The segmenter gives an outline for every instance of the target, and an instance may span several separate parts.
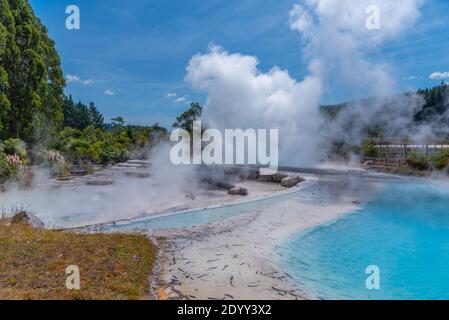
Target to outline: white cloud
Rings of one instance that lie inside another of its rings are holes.
[[[82,84],[85,85],[89,85],[94,83],[95,82],[93,79],[89,79],[83,80],[78,76],[76,75],[72,75],[68,74],[66,77],[67,84],[68,83],[73,83],[77,82]]]
[[[169,93],[165,96],[168,98],[173,98],[177,97],[177,93]]]
[[[74,75],[72,75],[68,74],[66,77],[67,84],[68,83],[77,82],[81,82],[81,80],[78,76]]]
[[[183,103],[187,101],[186,98],[187,97],[180,97],[176,99],[175,102],[178,103]]]
[[[115,94],[112,90],[108,89],[109,90],[104,91],[104,94],[108,96],[113,96]]]
[[[407,77],[403,77],[402,80],[406,80],[407,81],[416,79],[416,76],[405,76]]]
[[[293,9],[289,12],[290,19],[289,21],[291,29],[301,32],[306,32],[312,22],[311,23],[311,18],[301,5],[294,5]]]
[[[429,77],[429,79],[434,80],[440,80],[449,78],[449,72],[433,72]]]

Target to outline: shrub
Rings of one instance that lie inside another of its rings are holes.
[[[12,164],[8,161],[7,156],[5,153],[0,153],[0,183],[3,183],[14,176],[19,172],[19,167]]]
[[[362,152],[365,157],[377,158],[378,153],[377,149],[374,143],[366,140],[363,143],[362,148]]]
[[[50,167],[53,174],[59,176],[66,176],[70,175],[71,163],[67,162],[64,157],[59,151],[55,150],[43,150],[39,155],[41,160],[45,166]]]
[[[406,161],[409,166],[414,169],[419,170],[428,170],[429,168],[429,159],[423,154],[415,151],[408,153]]]
[[[120,162],[127,158],[127,151],[118,143],[112,143],[104,142],[101,144],[100,151],[100,159],[102,164]]]
[[[17,155],[22,161],[26,161],[28,156],[26,145],[23,141],[19,139],[15,139],[11,138],[12,139],[5,140],[3,143],[3,152],[7,155]]]
[[[445,168],[449,166],[449,151],[447,148],[436,153],[432,156],[432,162],[434,167],[439,170],[443,170]]]

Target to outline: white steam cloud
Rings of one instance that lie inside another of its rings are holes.
[[[193,166],[178,166],[172,165],[169,159],[170,145],[161,142],[150,154],[151,162],[151,167],[145,170],[151,176],[147,179],[132,178],[120,173],[111,178],[99,178],[99,180],[114,180],[114,185],[98,186],[88,186],[84,184],[72,187],[49,187],[47,183],[49,178],[48,174],[43,169],[37,172],[39,176],[32,189],[23,189],[13,186],[8,186],[7,192],[0,192],[0,210],[9,213],[19,210],[32,212],[42,219],[47,227],[72,227],[113,221],[160,213],[166,210],[175,210],[178,206],[186,206],[186,195],[193,195],[200,193],[199,180]]]
[[[393,127],[403,125],[421,102],[417,97],[391,98],[392,93],[397,92],[395,78],[392,74],[392,65],[371,61],[368,56],[386,42],[397,39],[413,27],[420,15],[419,8],[424,1],[418,0],[306,0],[303,5],[295,5],[289,15],[289,26],[300,34],[304,59],[307,63],[309,74],[300,81],[292,78],[287,71],[275,67],[266,74],[257,69],[257,57],[228,52],[219,46],[212,45],[207,53],[194,56],[188,65],[186,79],[193,88],[207,92],[207,102],[204,119],[211,126],[217,128],[279,128],[280,162],[286,164],[309,165],[325,157],[326,149],[322,147],[334,140],[360,138],[361,127],[381,112],[385,112],[385,102],[377,102],[368,108],[354,108],[347,116],[343,111],[340,120],[326,124],[320,111],[320,104],[325,90],[349,89],[356,96],[379,96],[394,100],[395,113],[389,117],[397,116],[394,121],[386,121]],[[380,30],[372,30],[366,27],[368,17],[367,8],[374,5],[379,9]],[[355,117],[359,122],[350,123]]]
[[[197,55],[193,57],[188,66],[187,80],[196,88],[208,91],[208,101],[204,116],[205,121],[211,126],[218,129],[231,128],[263,128],[267,129],[274,128],[280,129],[280,142],[283,149],[303,147],[310,153],[304,155],[304,159],[314,160],[316,155],[313,151],[313,137],[317,135],[318,126],[308,119],[319,119],[319,109],[317,108],[321,94],[321,81],[313,73],[300,82],[291,78],[287,71],[275,67],[267,73],[260,72],[257,68],[258,61],[255,57],[232,54],[217,46],[212,46],[206,55]]]

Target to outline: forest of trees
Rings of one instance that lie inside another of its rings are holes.
[[[47,130],[55,130],[61,127],[63,121],[62,102],[65,82],[60,64],[60,59],[54,47],[54,42],[50,39],[46,28],[34,14],[27,0],[0,0],[0,104],[1,108],[0,119],[0,138],[4,139],[10,137],[18,138],[28,142],[38,141],[42,135],[47,135]]]
[[[104,118],[95,106],[96,105],[92,102],[87,106],[80,102],[75,103],[71,95],[68,97],[64,97],[63,106],[63,127],[69,127],[77,129],[82,130],[90,126],[97,128],[103,128],[105,124],[104,122]]]
[[[419,122],[438,121],[442,121],[446,120],[445,115],[449,109],[449,85],[443,82],[440,85],[433,88],[420,89],[416,92],[424,98],[425,103],[422,108],[415,116],[415,121]]]
[[[416,113],[411,121],[418,125],[432,122],[436,127],[441,126],[442,130],[441,134],[435,133],[441,138],[445,138],[449,139],[446,128],[449,123],[449,85],[443,81],[440,85],[430,88],[416,90],[416,94],[422,97],[423,101],[423,105]],[[376,97],[356,101],[358,102],[348,102],[332,105],[321,106],[322,111],[331,119],[335,117],[345,108],[350,108],[357,104],[358,104],[368,107],[372,104],[376,104]],[[367,127],[365,131],[367,136],[377,136],[382,135],[384,129],[373,121],[373,127]],[[406,93],[403,95],[409,95],[412,93]]]

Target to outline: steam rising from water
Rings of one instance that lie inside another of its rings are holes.
[[[367,58],[386,42],[397,40],[413,27],[419,17],[419,9],[425,0],[305,0],[303,5],[294,6],[289,15],[289,24],[292,30],[298,32],[302,46],[302,56],[307,63],[308,75],[300,80],[292,78],[288,71],[276,67],[265,73],[258,69],[257,57],[228,52],[218,45],[211,45],[207,53],[195,55],[188,64],[186,78],[193,88],[207,92],[207,102],[203,119],[211,127],[219,129],[230,128],[279,129],[280,164],[308,166],[326,158],[330,145],[336,141],[340,142],[359,143],[364,136],[363,129],[375,119],[386,126],[387,135],[421,134],[433,131],[429,126],[418,131],[412,126],[413,115],[423,102],[417,95],[398,95],[393,68],[384,62],[376,62]],[[70,224],[117,220],[145,212],[155,211],[164,206],[175,206],[181,202],[187,192],[194,192],[200,184],[193,166],[171,166],[169,159],[169,146],[161,145],[151,155],[150,179],[140,180],[121,177],[114,186],[65,188],[51,191],[38,185],[30,191],[21,191],[16,188],[9,192],[0,194],[0,202],[5,208],[16,204],[37,213],[48,223],[60,221],[67,217]],[[358,102],[343,111],[332,121],[327,121],[320,109],[324,92],[330,89],[335,91],[349,89],[354,96],[375,96],[379,98],[373,103]],[[380,30],[369,30],[365,27],[366,9],[370,5],[377,5],[381,11]]]
[[[258,61],[256,57],[229,52],[217,45],[211,45],[207,53],[194,56],[188,64],[186,80],[195,88],[207,92],[207,103],[204,118],[213,128],[278,128],[279,132],[281,164],[312,165],[325,158],[329,147],[333,141],[356,143],[363,138],[363,129],[376,118],[386,125],[387,134],[396,132],[398,128],[409,129],[415,112],[422,102],[416,95],[391,97],[397,91],[392,69],[388,64],[371,61],[368,56],[388,41],[396,40],[413,27],[420,15],[419,8],[424,1],[418,0],[393,1],[389,0],[363,0],[354,2],[350,0],[306,0],[304,5],[295,5],[290,13],[289,26],[300,34],[303,54],[308,66],[308,75],[302,80],[293,79],[287,71],[275,67],[266,74],[257,69]],[[375,96],[380,98],[369,106],[360,105],[341,113],[335,122],[326,122],[320,109],[323,92],[330,88],[334,91],[349,88],[353,96]],[[381,17],[380,30],[368,30],[365,23],[368,16],[366,8],[371,5],[379,6]]]
[[[83,184],[75,187],[64,187],[56,189],[50,189],[45,183],[49,177],[42,171],[36,185],[30,190],[20,190],[16,186],[5,193],[0,193],[0,204],[5,209],[15,208],[28,210],[38,215],[48,225],[63,226],[72,226],[82,224],[91,224],[130,218],[146,213],[158,212],[165,209],[178,206],[184,202],[186,193],[195,193],[199,184],[193,166],[172,166],[169,160],[169,146],[162,144],[151,153],[152,165],[147,170],[151,175],[149,179],[139,179],[118,175],[113,185],[103,186],[87,186]]]

